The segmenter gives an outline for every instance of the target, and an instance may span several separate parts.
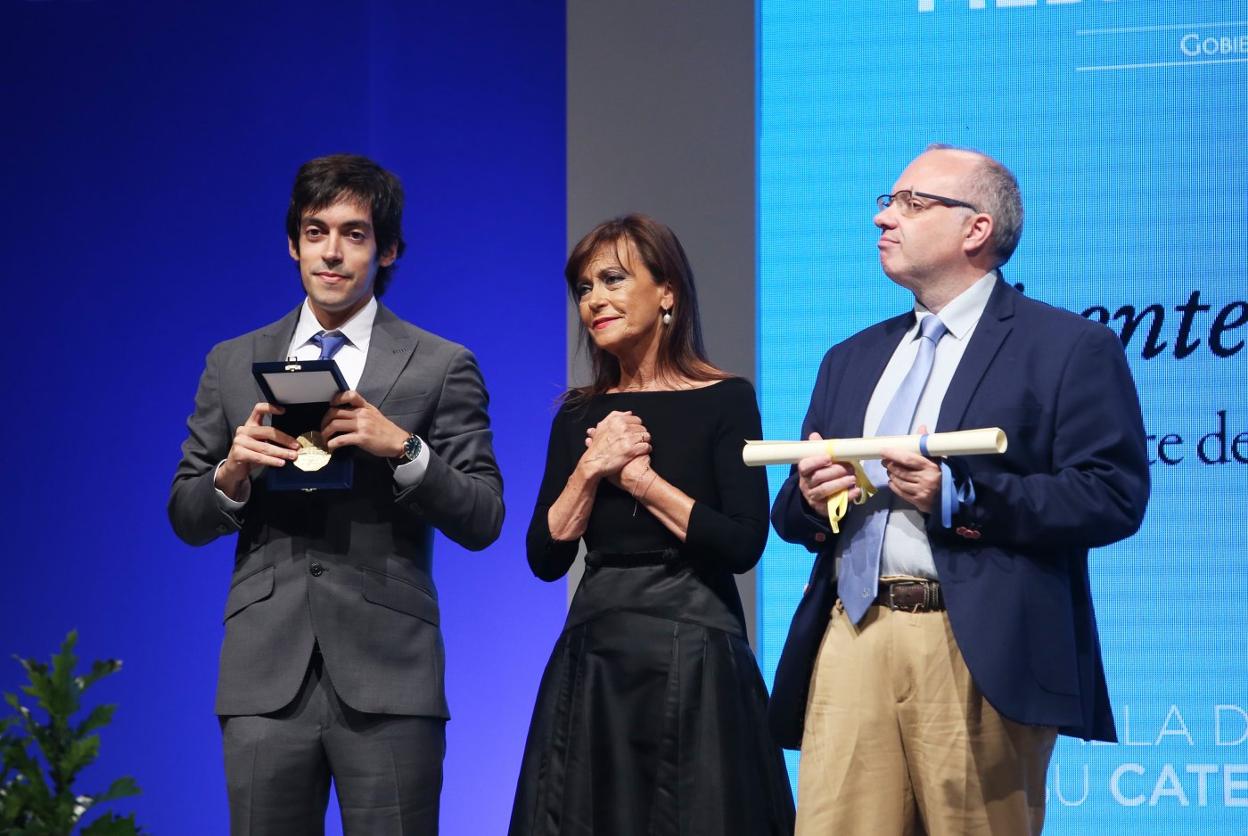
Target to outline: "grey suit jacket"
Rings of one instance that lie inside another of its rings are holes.
[[[252,362],[284,359],[300,313],[298,309],[273,324],[215,346],[208,354],[167,508],[175,533],[190,545],[203,545],[223,535],[238,533],[232,580],[224,611],[225,638],[222,650],[215,710],[219,715],[262,714],[280,709],[296,695],[317,641],[336,691],[347,704],[363,712],[449,717],[444,690],[444,653],[437,596],[431,572],[431,542],[434,527],[468,549],[481,550],[498,538],[504,514],[501,478],[493,454],[486,391],[473,355],[465,348],[407,323],[380,304],[358,392],[394,423],[423,437],[431,452],[426,475],[417,487],[399,491],[388,462],[352,447],[339,452],[354,456],[354,485],[349,491],[267,492],[261,473],[253,477],[249,502],[237,517],[223,511],[215,496],[214,470],[228,453],[235,428],[243,424],[262,395],[251,373]]]

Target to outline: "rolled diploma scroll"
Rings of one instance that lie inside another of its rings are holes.
[[[742,454],[744,464],[752,466],[795,463],[809,456],[825,454],[835,461],[845,461],[853,464],[860,495],[855,504],[861,504],[876,491],[859,464],[863,460],[881,458],[885,449],[900,449],[930,457],[960,455],[1000,454],[1006,451],[1008,442],[1005,432],[996,427],[980,429],[939,433],[818,440],[814,441],[746,441]],[[829,520],[833,531],[839,533],[839,523],[847,511],[847,492],[841,491],[828,499]]]
[[[884,450],[899,449],[927,456],[998,454],[1005,452],[1008,444],[1005,432],[998,427],[972,430],[899,436],[883,436],[859,438],[828,439],[813,441],[747,441],[742,454],[744,463],[751,466],[795,463],[801,459],[815,455],[826,454],[835,461],[859,461],[881,458]]]

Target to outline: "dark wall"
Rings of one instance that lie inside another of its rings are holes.
[[[721,367],[755,381],[755,10],[753,0],[634,0],[628,3],[569,3],[567,17],[567,165],[568,249],[602,219],[634,211],[651,215],[671,226],[685,247],[695,273],[704,337],[710,359]],[[569,319],[569,376],[582,382],[588,379],[578,320]],[[753,572],[738,578],[751,639],[754,635],[755,586]],[[579,581],[579,563],[569,585],[569,595]]]
[[[8,513],[5,580],[0,589],[0,690],[14,691],[21,676],[7,654],[47,656],[71,626],[81,630],[83,658],[121,657],[125,670],[97,687],[101,699],[121,704],[88,789],[129,771],[145,792],[128,805],[153,832],[219,834],[227,830],[219,736],[211,705],[233,539],[195,550],[175,540],[165,518],[165,500],[204,356],[213,343],[274,320],[300,303],[301,290],[284,241],[283,218],[294,169],[312,155],[348,150],[368,154],[399,173],[407,187],[406,252],[385,302],[399,314],[476,350],[488,387],[509,512],[501,541],[483,554],[469,554],[440,537],[435,558],[448,649],[451,708],[443,820],[446,834],[503,832],[537,679],[562,620],[564,589],[534,581],[523,560],[523,535],[541,470],[551,402],[564,380],[564,4],[491,0],[484,3],[263,3],[5,2],[0,8],[6,33],[3,191],[5,362],[11,409],[0,451],[0,504]]]

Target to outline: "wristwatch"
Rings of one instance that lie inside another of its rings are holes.
[[[412,434],[405,440],[401,454],[396,460],[397,464],[401,465],[413,462],[418,458],[422,449],[422,441],[418,435]]]

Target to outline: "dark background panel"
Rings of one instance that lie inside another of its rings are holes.
[[[681,240],[694,270],[705,343],[710,359],[720,367],[755,381],[755,192],[755,7],[752,0],[692,0],[676,3],[659,0],[636,0],[628,3],[569,3],[567,21],[567,243],[569,249],[601,220],[630,212],[643,212],[669,225]],[[569,379],[583,382],[589,378],[579,322],[569,313]],[[754,644],[755,576],[753,572],[737,577],[751,639]],[[570,596],[580,578],[579,560],[569,583]]]

